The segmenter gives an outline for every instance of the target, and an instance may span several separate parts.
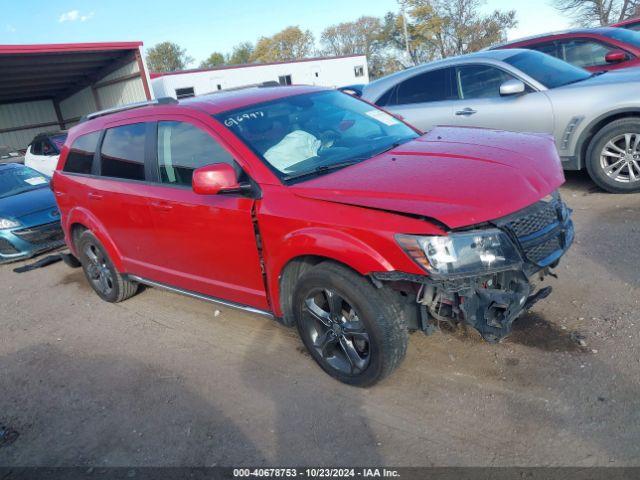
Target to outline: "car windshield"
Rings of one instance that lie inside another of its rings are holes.
[[[55,145],[59,152],[62,148],[67,137],[67,134],[58,134],[50,137],[51,142]]]
[[[240,138],[269,165],[272,170],[284,181],[320,174],[367,159],[419,136],[413,129],[389,114],[351,96],[337,91],[325,91],[287,97],[232,111],[223,112],[214,116]]]
[[[578,82],[589,78],[593,75],[585,70],[546,54],[539,52],[531,50],[519,53],[504,59],[505,62],[513,66],[550,89]]]
[[[0,198],[4,198],[48,186],[49,180],[46,176],[28,167],[20,166],[15,168],[10,167],[0,168]]]
[[[632,30],[621,28],[609,28],[607,29],[600,30],[597,32],[604,36],[623,43],[629,44],[636,47],[640,47],[640,32]]]

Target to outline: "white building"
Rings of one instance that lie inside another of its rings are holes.
[[[230,88],[270,81],[275,81],[283,85],[298,84],[314,85],[330,87],[339,87],[354,84],[364,84],[369,82],[367,60],[365,55],[352,55],[350,56],[311,58],[288,62],[226,66],[209,69],[188,70],[168,73],[151,73],[152,88],[156,98],[167,97],[184,98]]]

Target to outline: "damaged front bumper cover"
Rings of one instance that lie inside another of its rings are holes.
[[[514,320],[538,301],[548,296],[551,292],[550,286],[536,290],[532,281],[521,271],[511,270],[492,275],[470,277],[447,280],[434,280],[426,276],[405,274],[400,272],[377,272],[372,275],[375,281],[399,285],[408,282],[419,285],[416,297],[417,309],[410,326],[427,334],[434,333],[442,322],[454,326],[463,322],[476,329],[484,339],[490,342],[497,342],[509,334]],[[550,273],[548,268],[539,272],[539,279]]]
[[[492,223],[492,227],[497,227],[506,232],[517,247],[523,262],[516,268],[490,274],[486,273],[459,277],[416,275],[399,272],[377,272],[372,275],[375,282],[413,283],[418,289],[416,297],[418,308],[414,327],[430,334],[442,321],[452,325],[465,323],[475,328],[486,341],[496,342],[508,335],[516,318],[552,292],[549,286],[536,290],[536,280],[542,281],[546,275],[555,276],[551,271],[573,242],[574,228],[570,216],[571,212],[561,200],[556,193],[550,201],[542,201],[526,209]]]

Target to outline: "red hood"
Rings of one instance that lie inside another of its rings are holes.
[[[549,135],[515,133],[485,129],[453,127],[438,127],[421,137],[366,161],[291,187],[293,192],[303,197],[417,215],[434,218],[453,229],[495,219],[529,206],[555,190],[565,181],[553,139]]]

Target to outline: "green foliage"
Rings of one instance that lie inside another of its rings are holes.
[[[290,26],[270,37],[262,37],[258,41],[251,57],[251,61],[263,63],[294,60],[310,56],[313,53],[315,40],[312,34],[309,30],[303,31],[297,26]]]
[[[514,11],[495,11],[485,15],[480,11],[486,0],[398,0],[405,15],[400,12],[389,12],[383,18],[363,16],[353,21],[340,23],[326,27],[320,36],[321,54],[335,56],[362,54],[367,56],[370,77],[375,78],[403,68],[409,63],[418,64],[441,58],[473,52],[505,40],[507,31],[517,25]],[[204,69],[226,64],[263,63],[294,60],[311,56],[315,53],[315,40],[312,33],[297,26],[290,26],[269,37],[261,37],[255,44],[244,42],[237,45],[226,56],[218,52],[212,53],[200,66]],[[147,62],[151,71],[168,72],[183,69],[193,61],[184,50],[174,43],[163,42],[150,49],[147,55]],[[640,0],[555,0],[560,8],[567,8],[580,4],[627,2],[630,6]]]
[[[188,56],[185,49],[174,43],[170,42],[162,42],[152,47],[147,51],[146,60],[149,70],[153,72],[169,72],[186,69],[193,61],[192,57]]]
[[[224,55],[218,52],[213,52],[207,59],[200,64],[200,68],[213,68],[217,66],[224,65],[226,61]]]
[[[506,32],[517,25],[514,11],[496,11],[484,16],[480,10],[484,2],[480,0],[401,0],[406,13],[405,17],[400,13],[389,12],[384,18],[383,37],[384,43],[391,48],[402,51],[407,51],[413,63],[422,63],[435,59],[474,52],[506,39]],[[404,28],[404,17],[407,22],[406,28],[409,42],[405,41]]]
[[[233,47],[232,51],[227,57],[226,63],[232,65],[245,64],[250,63],[254,50],[254,45],[250,42],[243,42]]]

